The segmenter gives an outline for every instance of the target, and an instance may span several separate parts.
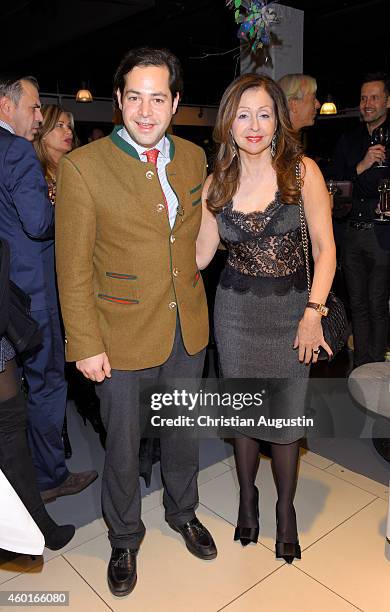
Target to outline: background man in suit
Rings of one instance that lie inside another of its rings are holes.
[[[54,258],[54,220],[53,209],[48,199],[47,185],[31,142],[38,131],[42,118],[37,82],[33,76],[9,79],[0,78],[0,236],[8,241],[10,248],[10,278],[30,296],[32,316],[40,325],[43,335],[43,342],[40,350],[23,361],[23,372],[28,385],[28,406],[29,440],[37,475],[39,488],[45,502],[62,495],[77,493],[90,484],[97,476],[96,471],[72,474],[67,470],[61,436],[66,400],[67,387],[64,375],[64,355],[62,334],[59,319],[55,279]]]
[[[123,59],[114,78],[115,98],[122,112],[124,125],[116,128],[112,134],[73,152],[63,160],[60,170],[56,211],[57,266],[61,304],[67,336],[67,359],[76,361],[77,368],[88,378],[99,383],[97,390],[101,403],[102,419],[107,431],[106,456],[102,487],[103,510],[108,522],[112,553],[108,568],[108,583],[113,594],[119,596],[129,594],[136,584],[136,555],[145,532],[141,517],[141,499],[139,481],[139,380],[145,378],[155,383],[166,377],[201,377],[208,334],[207,308],[203,286],[195,261],[195,243],[201,219],[201,190],[206,174],[205,154],[200,148],[180,138],[167,136],[166,131],[178,104],[182,89],[181,68],[178,60],[170,51],[142,48],[129,52]],[[190,552],[203,559],[213,559],[217,553],[212,537],[194,515],[197,503],[198,441],[174,433],[161,438],[161,462],[166,520],[173,529],[181,533]]]

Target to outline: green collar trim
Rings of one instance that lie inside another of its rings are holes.
[[[132,157],[140,161],[139,156],[137,152],[134,147],[133,147],[120,136],[118,134],[119,130],[121,130],[123,126],[119,125],[115,127],[110,135],[111,141],[123,151]]]
[[[172,162],[174,158],[175,152],[175,146],[174,142],[172,138],[168,133],[166,136],[170,144],[170,161]]]
[[[123,125],[116,125],[110,135],[111,141],[119,148],[123,151],[128,154],[135,159],[139,160],[138,154],[134,147],[133,147],[121,137],[118,133],[123,127]],[[170,145],[170,159],[172,162],[175,154],[175,145],[173,140],[170,135],[166,134]]]

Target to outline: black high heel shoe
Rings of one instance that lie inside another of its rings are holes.
[[[295,542],[286,542],[279,540],[277,534],[275,546],[275,552],[276,558],[282,558],[289,564],[293,563],[294,558],[301,559],[301,551],[298,538]],[[277,533],[278,535],[278,525],[279,521],[278,518],[277,505],[276,507],[276,517]],[[294,517],[294,521],[296,521],[295,510],[293,507]]]
[[[259,507],[258,503],[259,495],[257,487],[255,485],[255,497],[256,511],[257,525],[254,527],[249,527],[241,526],[238,521],[237,525],[235,529],[234,537],[234,541],[240,540],[242,546],[246,546],[251,543],[257,543],[258,538],[259,534]]]
[[[294,543],[288,543],[284,542],[276,541],[275,550],[276,558],[282,558],[289,564],[293,563],[294,558],[301,559],[301,551],[300,546],[298,541]]]

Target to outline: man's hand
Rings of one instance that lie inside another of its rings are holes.
[[[373,164],[375,163],[384,161],[386,154],[384,145],[377,144],[379,145],[374,145],[369,147],[364,158],[360,161],[356,168],[357,173],[358,175],[372,167]]]
[[[88,379],[95,382],[102,382],[106,377],[111,378],[111,367],[107,356],[105,352],[104,353],[96,355],[95,356],[78,361],[76,361],[76,368]]]

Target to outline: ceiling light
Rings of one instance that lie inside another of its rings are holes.
[[[93,98],[92,94],[89,89],[83,88],[79,90],[78,91],[76,95],[76,102],[80,102],[85,103],[93,102]]]
[[[332,95],[328,95],[327,97],[327,101],[323,103],[320,110],[320,114],[330,115],[331,114],[337,114],[337,108],[335,104],[332,99]]]

